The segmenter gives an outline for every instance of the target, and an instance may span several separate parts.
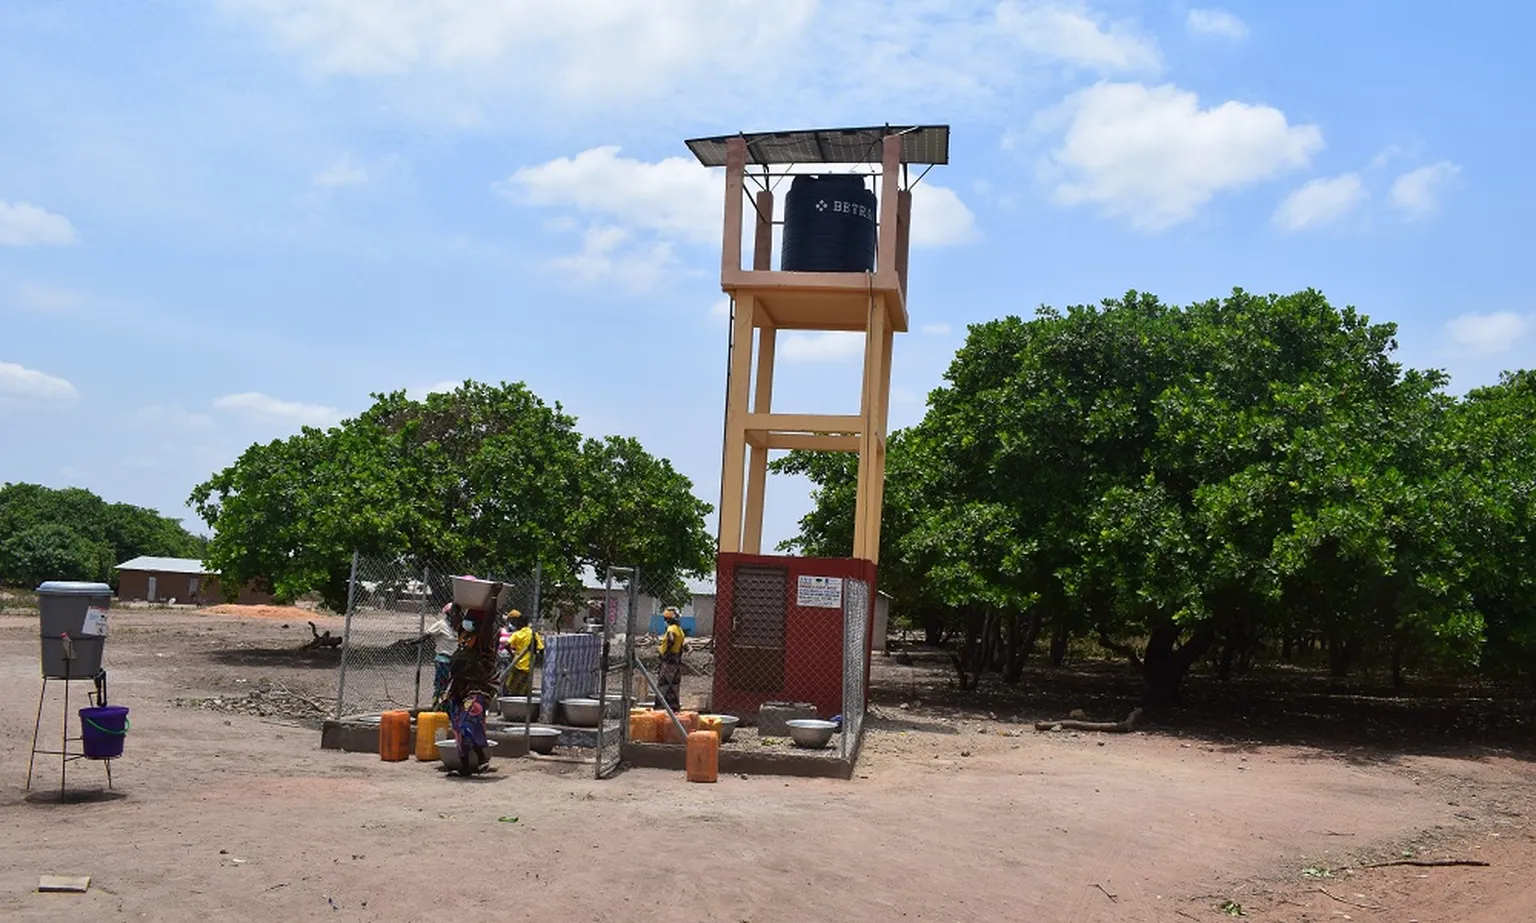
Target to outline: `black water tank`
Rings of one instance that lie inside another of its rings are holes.
[[[862,177],[856,175],[800,176],[795,177],[786,199],[781,267],[783,271],[816,272],[864,272],[874,269],[876,252],[876,197],[864,184]]]

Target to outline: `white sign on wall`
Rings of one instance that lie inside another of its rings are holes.
[[[796,605],[803,607],[841,609],[843,604],[843,578],[837,577],[800,575],[798,579]]]

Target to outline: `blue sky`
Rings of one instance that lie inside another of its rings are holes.
[[[358,412],[375,390],[423,390],[464,379],[522,381],[576,415],[586,434],[632,434],[693,477],[701,498],[717,503],[726,331],[717,276],[722,175],[693,165],[681,139],[730,131],[916,122],[952,124],[951,161],[918,186],[910,299],[913,331],[897,339],[891,423],[914,423],[970,322],[1146,289],[1178,303],[1219,295],[1236,285],[1264,293],[1313,286],[1399,328],[1404,362],[1450,370],[1457,390],[1496,380],[1499,369],[1532,366],[1536,343],[1531,260],[1533,67],[1526,47],[1536,14],[1515,3],[1227,3],[1219,8],[1121,0],[1096,2],[569,0],[556,5],[492,0],[162,0],[131,4],[12,2],[0,7],[0,384],[0,480],[79,486],[189,519],[187,492],[249,445]],[[780,346],[777,410],[855,411],[859,358],[844,340],[798,337]],[[807,502],[803,482],[770,483],[767,539],[787,538]]]

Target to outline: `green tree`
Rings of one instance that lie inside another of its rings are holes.
[[[1496,673],[1536,677],[1536,370],[1502,374],[1500,384],[1471,391],[1454,411],[1457,455],[1486,514],[1479,524],[1482,543],[1478,553],[1468,556],[1467,567],[1476,609],[1484,618],[1487,666]]]
[[[19,585],[35,586],[46,580],[73,580],[106,581],[112,568],[111,549],[103,543],[90,541],[63,524],[43,524],[29,527],[8,537],[0,546],[0,573],[7,575],[7,581]]]
[[[28,560],[45,560],[56,553],[52,560],[66,561],[87,544],[92,547],[92,565],[84,570],[97,580],[112,580],[116,564],[141,555],[196,557],[202,553],[202,539],[189,533],[176,519],[165,517],[153,510],[122,503],[108,503],[94,493],[80,488],[51,489],[37,484],[16,483],[0,486],[0,534],[9,540],[45,526],[52,527],[26,540]],[[30,583],[34,571],[0,561],[0,583]],[[31,557],[50,547],[53,551],[41,558]],[[72,574],[82,572],[79,567],[71,567]],[[67,539],[60,528],[72,536]]]
[[[583,441],[572,417],[542,401],[522,384],[487,385],[469,381],[455,391],[413,401],[402,392],[380,395],[366,412],[326,431],[309,428],[288,439],[250,447],[236,462],[193,490],[191,501],[215,530],[207,558],[232,587],[251,579],[267,580],[281,598],[318,590],[330,607],[344,607],[351,552],[451,562],[479,573],[518,574],[542,565],[551,584],[570,581],[581,564],[633,563],[649,574],[696,573],[708,567],[708,543],[702,520],[709,507],[692,498],[690,482],[631,440]]]
[[[1057,652],[1070,634],[1091,636],[1137,665],[1150,703],[1177,702],[1187,670],[1215,648],[1225,668],[1268,636],[1301,632],[1325,635],[1341,656],[1367,642],[1388,652],[1399,676],[1404,652],[1419,652],[1449,665],[1475,662],[1484,630],[1476,593],[1516,600],[1520,589],[1490,569],[1488,536],[1506,523],[1504,547],[1513,547],[1529,493],[1512,492],[1487,460],[1528,434],[1505,394],[1482,396],[1483,416],[1504,421],[1499,437],[1458,438],[1442,375],[1404,371],[1392,359],[1395,329],[1330,303],[1316,291],[1261,298],[1236,289],[1230,296],[1179,309],[1137,292],[1105,303],[974,325],[909,443],[907,471],[893,464],[889,489],[908,498],[882,551],[921,576],[922,590],[963,615],[971,639],[1004,630],[1031,645],[1042,620],[1050,623]],[[841,537],[853,499],[847,463],[794,455],[782,465],[817,482],[816,507],[802,522],[801,547]]]

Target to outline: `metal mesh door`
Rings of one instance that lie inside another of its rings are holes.
[[[603,641],[598,680],[599,700],[604,704],[597,734],[596,777],[601,780],[616,772],[621,762],[623,747],[628,735],[628,716],[631,705],[632,663],[629,639],[635,634],[638,586],[638,571],[634,568],[612,567],[607,573],[602,632]]]

